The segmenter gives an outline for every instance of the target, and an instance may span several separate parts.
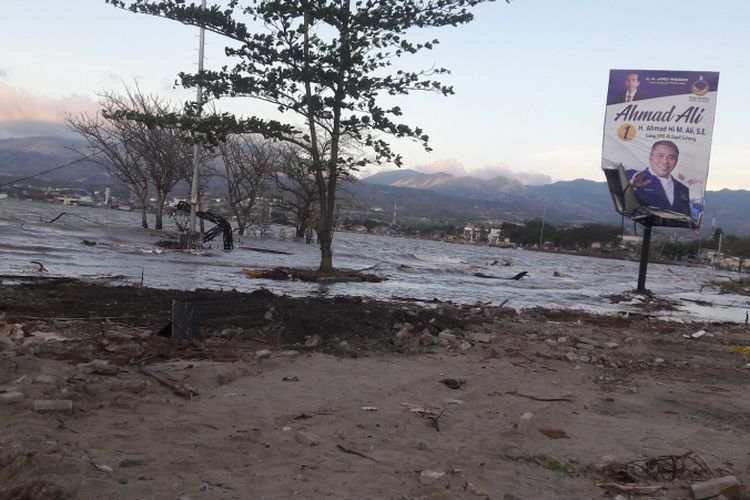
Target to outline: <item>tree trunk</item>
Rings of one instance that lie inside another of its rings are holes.
[[[319,242],[320,240],[321,258],[319,272],[324,273],[333,273],[332,254],[332,248],[331,227],[321,227],[318,232]],[[331,225],[325,224],[329,226]]]
[[[156,220],[155,229],[160,230],[163,228],[163,212],[164,206],[166,199],[167,193],[160,190],[157,195]]]
[[[139,196],[140,208],[142,220],[142,226],[144,229],[148,229],[147,210],[147,198],[144,196]]]
[[[306,228],[304,226],[300,225],[298,225],[297,227],[296,225],[295,237],[300,239],[304,237]]]
[[[322,273],[332,273],[334,269],[332,262],[332,252],[333,218],[332,213],[326,213],[321,209],[320,220],[317,228],[319,243],[321,251],[321,260],[319,270]]]

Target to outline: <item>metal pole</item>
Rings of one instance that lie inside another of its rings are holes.
[[[201,146],[197,142],[193,148],[193,172],[190,196],[191,211],[190,214],[190,233],[189,231],[192,240],[195,234],[196,220],[196,214],[198,207],[199,176],[200,158]],[[199,46],[198,69],[199,73],[204,69],[205,28],[201,26],[199,34]],[[196,94],[196,100],[199,111],[202,104],[202,88],[198,84]],[[205,11],[207,4],[207,0],[202,0],[202,7]]]
[[[541,222],[540,235],[539,245],[540,249],[543,248],[543,233],[545,220],[546,214],[546,208],[543,209],[543,214]]]
[[[652,227],[650,223],[644,226],[640,265],[639,269],[638,282],[636,292],[641,293],[645,293],[646,291],[645,285],[648,262]]]

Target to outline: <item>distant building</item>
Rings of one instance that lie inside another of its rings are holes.
[[[497,244],[503,241],[502,236],[502,230],[493,228],[489,230],[488,238],[488,242],[491,244]]]
[[[622,238],[622,244],[626,246],[636,246],[641,244],[642,242],[642,236],[634,235],[623,235]]]

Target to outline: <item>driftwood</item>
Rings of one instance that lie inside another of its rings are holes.
[[[363,453],[359,452],[355,450],[349,449],[339,444],[337,444],[337,448],[342,451],[346,453],[355,455],[372,461],[376,463],[380,463],[379,461]]]
[[[176,394],[190,400],[193,395],[197,395],[197,392],[183,383],[171,380],[167,377],[158,373],[152,372],[141,365],[140,370],[143,374],[153,378],[163,385],[169,388]]]
[[[84,217],[79,215],[66,212],[61,212],[59,215],[48,221],[46,221],[40,216],[40,221],[49,224],[53,223],[59,219],[63,216],[67,215],[80,218],[81,219],[92,224],[99,225],[101,225],[98,223],[90,220]]]
[[[519,280],[528,274],[528,271],[523,271],[512,277],[504,277],[489,275],[482,273],[478,272],[473,274],[474,276],[487,279],[496,279],[515,280]]]
[[[620,492],[633,494],[636,495],[649,495],[657,492],[663,489],[663,485],[642,485],[642,486],[630,484],[621,484],[613,482],[608,482],[606,483],[598,483],[597,486],[604,488],[612,489]]]
[[[570,396],[554,397],[539,397],[531,395],[524,394],[514,390],[512,391],[506,391],[505,394],[520,397],[526,398],[537,401],[546,402],[570,402],[574,399]]]
[[[293,255],[293,253],[289,252],[276,250],[268,249],[253,247],[240,247],[243,249],[261,253],[275,254],[284,255]]]
[[[129,315],[131,316],[102,316],[80,317],[46,317],[24,316],[15,316],[13,317],[26,320],[47,321],[100,321],[104,320],[106,321],[116,319],[123,319],[134,318],[138,316]]]

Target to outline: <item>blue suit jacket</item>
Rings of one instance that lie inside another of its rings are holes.
[[[658,177],[652,175],[648,168],[643,171],[643,180],[647,185],[633,188],[638,199],[643,205],[674,211],[690,216],[690,205],[689,188],[672,177],[674,188],[674,202],[670,204],[666,194]],[[629,170],[625,172],[629,180],[639,171],[633,170]]]

